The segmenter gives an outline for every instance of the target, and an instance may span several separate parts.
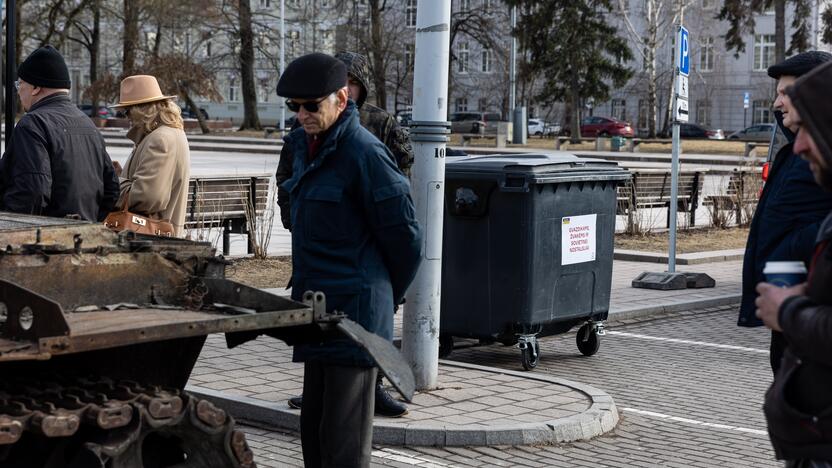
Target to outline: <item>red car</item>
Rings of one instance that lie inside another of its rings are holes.
[[[636,136],[630,123],[611,118],[592,116],[584,118],[581,122],[580,130],[582,137],[611,136],[620,136],[630,138]]]

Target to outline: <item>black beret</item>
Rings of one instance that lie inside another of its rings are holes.
[[[321,53],[313,53],[296,58],[287,66],[279,80],[276,91],[278,95],[286,98],[313,99],[326,96],[337,90],[346,86],[347,80],[347,69],[344,63],[329,55]]]
[[[63,57],[52,45],[47,45],[37,49],[28,56],[19,66],[17,72],[18,76],[24,81],[34,86],[57,89],[67,89],[71,88],[71,82],[69,72]]]
[[[827,62],[832,61],[832,54],[826,52],[816,51],[809,51],[798,54],[768,68],[767,73],[771,78],[778,79],[784,76],[790,76],[799,77],[807,73],[816,67]]]

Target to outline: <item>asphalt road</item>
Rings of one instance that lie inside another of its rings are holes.
[[[597,355],[587,358],[578,354],[573,334],[543,339],[541,343],[541,362],[535,371],[590,384],[611,393],[621,414],[621,420],[615,431],[589,441],[555,446],[426,448],[375,447],[374,466],[429,467],[465,466],[582,467],[774,467],[783,465],[774,460],[761,407],[763,395],[771,380],[768,358],[768,332],[764,329],[743,329],[736,327],[735,307],[722,307],[679,316],[668,316],[654,320],[611,325]],[[299,443],[296,435],[247,427],[260,466],[302,466]],[[496,345],[455,350],[450,359],[516,370],[521,368],[518,349]]]

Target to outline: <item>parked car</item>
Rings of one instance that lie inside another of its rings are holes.
[[[771,123],[764,124],[760,124],[751,126],[739,131],[735,132],[728,136],[728,139],[735,140],[745,140],[754,141],[769,142],[775,129],[775,125]]]
[[[402,112],[398,114],[397,114],[396,118],[400,125],[405,127],[409,127],[412,120],[412,112]]]
[[[541,136],[541,137],[557,135],[560,133],[561,129],[560,125],[547,123],[540,119],[528,119],[528,135]]]
[[[192,112],[190,108],[186,106],[187,107],[181,107],[182,111],[181,114],[183,118],[188,118],[195,119],[197,118],[196,113]],[[209,118],[207,111],[203,108],[199,108],[199,111],[202,115],[203,119],[208,120]]]
[[[98,118],[110,118],[114,117],[114,113],[112,112],[110,108],[103,106],[98,106]],[[93,117],[93,106],[90,104],[81,104],[77,107],[88,116]]]
[[[724,140],[725,138],[724,132],[720,129],[709,129],[701,125],[693,123],[682,123],[680,126],[680,137],[685,138],[703,138],[719,140]]]
[[[613,136],[634,137],[635,133],[630,123],[613,118],[594,116],[584,118],[581,122],[580,130],[582,137]]]
[[[476,112],[456,112],[449,115],[449,120],[451,123],[451,129],[452,133],[496,133],[496,124],[501,121],[501,115],[498,113]]]

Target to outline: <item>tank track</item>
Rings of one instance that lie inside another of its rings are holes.
[[[63,378],[51,376],[47,378],[4,378],[0,385],[0,466],[14,468],[155,468],[174,466],[180,468],[255,468],[254,458],[243,432],[234,429],[234,420],[224,411],[206,400],[200,400],[181,390],[141,384],[130,381],[115,381],[105,378]]]

